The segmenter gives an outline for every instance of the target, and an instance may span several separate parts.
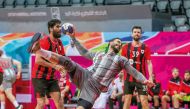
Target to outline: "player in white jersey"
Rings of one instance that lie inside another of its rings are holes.
[[[11,58],[1,58],[0,56],[0,68],[2,69],[3,75],[3,80],[1,85],[0,86],[0,97],[1,105],[1,109],[5,109],[5,94],[7,97],[15,107],[17,109],[22,109],[23,107],[23,106],[18,104],[18,102],[17,102],[15,97],[12,92],[12,87],[13,83],[17,80],[15,79],[20,79],[21,75],[21,67],[22,67],[20,62]],[[17,68],[17,75],[13,67],[14,64]]]

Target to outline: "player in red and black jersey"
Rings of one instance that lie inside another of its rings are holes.
[[[70,101],[72,96],[71,89],[71,82],[70,78],[68,74],[66,75],[62,73],[61,72],[61,76],[59,80],[59,85],[61,92],[61,98],[64,104],[65,103],[69,103],[70,102],[69,99]]]
[[[173,107],[175,108],[179,108],[180,101],[181,102],[188,102],[189,104],[190,100],[190,71],[186,70],[188,71],[185,71],[184,75],[184,79],[182,81],[180,85],[179,92],[179,93],[174,96],[172,100],[175,102]]]
[[[190,71],[186,71],[184,75],[184,79],[181,83],[179,91],[182,96],[190,96]]]
[[[145,44],[141,42],[140,43],[140,39],[142,35],[142,30],[140,26],[134,26],[132,29],[132,33],[133,41],[130,43],[125,44],[122,48],[122,50],[121,55],[129,59],[130,64],[144,75],[146,76],[145,64],[147,63],[148,65],[149,76],[151,81],[152,81],[151,76],[152,78],[152,64],[151,60],[150,51],[149,47]],[[125,72],[124,79],[125,79],[124,86],[124,92],[125,96],[124,109],[129,109],[130,107],[132,96],[135,88],[136,86],[139,96],[140,94],[141,103],[143,108],[148,108],[148,103],[147,90],[146,85],[144,85],[135,80],[134,78],[126,73]]]
[[[43,109],[45,104],[45,95],[49,94],[54,101],[55,104],[58,109],[63,109],[63,103],[60,102],[60,89],[58,83],[58,81],[55,76],[55,72],[59,69],[63,68],[50,62],[38,55],[36,55],[35,64],[32,73],[32,82],[34,87],[35,93],[37,100],[37,104],[36,108],[39,109]],[[65,55],[64,50],[63,44],[59,38],[61,37],[61,21],[57,19],[53,19],[48,22],[48,26],[49,36],[44,36],[40,41],[40,45],[43,49],[57,53],[64,56]],[[40,35],[40,33],[36,33],[35,35]],[[57,69],[54,69],[55,68]]]
[[[167,90],[165,93],[165,95],[163,95],[161,100],[162,104],[162,109],[168,109],[167,105],[167,101],[168,102],[172,101],[173,107],[175,104],[174,100],[173,102],[174,95],[178,93],[180,86],[181,80],[179,76],[179,70],[177,68],[173,68],[172,71],[172,75],[173,77],[169,80]]]

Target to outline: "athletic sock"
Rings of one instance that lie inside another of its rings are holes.
[[[15,100],[13,103],[14,106],[17,107],[19,106],[18,102]]]
[[[138,102],[137,105],[138,109],[142,109],[142,107],[141,102]]]
[[[5,102],[1,102],[1,109],[5,109]]]

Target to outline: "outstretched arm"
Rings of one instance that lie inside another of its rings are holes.
[[[79,41],[75,38],[75,28],[72,29],[74,29],[73,32],[74,33],[67,33],[67,35],[69,35],[73,41],[76,47],[80,54],[81,55],[87,57],[85,58],[93,59],[93,58],[95,55],[95,53],[89,52],[85,47],[81,45]]]
[[[127,58],[123,57],[121,57],[121,61],[122,59],[121,64],[122,68],[124,68],[127,72],[128,73],[134,77],[134,78],[140,82],[149,85],[147,86],[152,86],[155,84],[153,83],[152,82],[147,80],[144,75],[131,66]]]
[[[124,67],[124,68],[127,72],[128,73],[134,77],[134,78],[142,83],[143,83],[147,80],[144,75],[131,66],[129,63],[126,63]]]
[[[90,59],[94,59],[93,58],[95,55],[95,53],[89,52],[85,47],[80,44],[80,43],[75,37],[71,37],[77,49],[81,55],[86,57]]]

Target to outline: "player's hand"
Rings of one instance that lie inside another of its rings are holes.
[[[112,94],[110,98],[112,99],[116,99],[116,95],[114,94]]]
[[[56,70],[60,72],[65,71],[65,68],[63,66],[59,65],[54,65],[54,67]]]
[[[153,79],[151,75],[149,78],[149,81],[153,82]]]
[[[76,30],[74,26],[73,28],[73,32],[71,33],[67,32],[66,35],[68,35],[72,38],[75,38],[75,31],[76,33],[75,29]]]
[[[21,73],[19,71],[16,76],[16,79],[20,79],[21,77]]]
[[[61,73],[61,77],[65,77],[67,72],[66,71],[64,67],[60,65],[55,65],[54,68]]]
[[[62,92],[61,90],[61,97],[63,97],[64,98],[66,94],[67,93],[63,90]]]
[[[149,80],[145,80],[144,83],[145,84],[149,87],[153,87],[155,84]]]

